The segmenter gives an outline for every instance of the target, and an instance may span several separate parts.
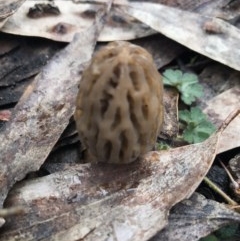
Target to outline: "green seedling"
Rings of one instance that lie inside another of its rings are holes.
[[[189,112],[188,110],[179,111],[179,117],[180,121],[187,125],[183,133],[183,139],[188,142],[191,143],[198,143],[203,141],[209,137],[216,129],[214,125],[208,120],[206,115],[200,109],[196,107],[192,107]]]
[[[167,144],[163,142],[159,142],[161,143],[157,142],[155,145],[155,147],[156,151],[167,150],[171,147]]]
[[[163,74],[163,81],[164,85],[172,86],[178,89],[178,90],[181,94],[181,99],[185,104],[190,105],[197,99],[195,98],[201,97],[203,94],[203,90],[202,86],[198,83],[198,79],[196,75],[191,73],[182,73],[182,71],[178,70],[167,69]]]

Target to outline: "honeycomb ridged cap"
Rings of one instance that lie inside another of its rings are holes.
[[[123,41],[117,41],[109,44],[95,53],[90,64],[84,72],[80,84],[77,99],[75,115],[74,116],[81,143],[86,147],[92,158],[92,162],[103,162],[120,164],[131,162],[152,149],[155,143],[163,122],[163,87],[161,77],[154,63],[151,55],[144,49],[136,45]]]

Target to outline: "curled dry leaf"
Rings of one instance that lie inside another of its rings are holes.
[[[10,193],[5,203],[6,207],[17,206],[23,206],[28,212],[18,219],[9,217],[6,226],[0,237],[2,241],[10,240],[14,237],[19,240],[75,240],[80,239],[85,240],[104,240],[108,239],[117,240],[134,240],[138,241],[147,240],[159,231],[167,224],[168,214],[172,206],[191,195],[202,180],[209,169],[215,157],[216,146],[220,132],[212,135],[209,139],[202,143],[160,152],[149,152],[143,159],[128,165],[114,166],[116,165],[96,165],[92,164],[76,165],[64,171],[33,180],[26,181],[16,185]],[[24,239],[19,235],[19,229],[24,230]],[[47,230],[41,233],[43,229]]]
[[[189,241],[197,241],[201,238],[206,236],[211,233],[223,226],[238,222],[240,222],[240,214],[230,209],[224,205],[212,200],[208,200],[201,195],[196,193],[194,193],[191,198],[183,201],[175,206],[170,212],[169,218],[169,222],[168,226],[149,241],[170,241],[174,240]]]
[[[223,20],[185,11],[184,11],[158,4],[143,2],[131,2],[127,6],[121,7],[122,11],[148,25],[155,30],[191,49],[212,59],[229,66],[237,70],[240,70],[240,30],[232,25]]]
[[[97,11],[105,5],[97,4],[81,3],[77,4],[71,1],[55,0],[52,6],[56,11],[47,11],[45,6],[49,6],[49,1],[41,1],[41,3],[37,5],[35,0],[27,0],[21,7],[8,21],[2,29],[3,32],[21,35],[32,36],[37,36],[52,39],[58,41],[68,42],[71,41],[75,33],[85,31],[93,22]],[[112,9],[110,14],[111,14],[98,39],[101,41],[124,40],[134,39],[152,34],[156,32],[144,24],[139,22],[125,14],[120,13]]]
[[[0,134],[1,143],[0,150],[1,155],[0,160],[1,171],[0,169],[0,205],[1,207],[8,191],[16,181],[22,180],[28,172],[38,170],[46,158],[68,123],[70,118],[74,111],[77,92],[77,87],[83,68],[90,59],[98,36],[104,24],[104,20],[111,5],[110,1],[107,10],[99,13],[96,18],[95,24],[86,31],[76,36],[72,43],[63,50],[57,54],[35,79],[33,83],[27,89],[13,111],[11,120],[6,125],[6,127]]]

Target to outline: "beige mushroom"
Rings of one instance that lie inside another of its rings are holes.
[[[152,57],[145,49],[127,42],[121,41],[115,41],[100,49],[93,57],[89,66],[84,72],[80,84],[76,107],[75,119],[81,143],[85,146],[91,157],[91,162],[103,162],[121,164],[132,162],[142,155],[151,150],[155,143],[163,122],[163,87],[161,77],[153,61]]]

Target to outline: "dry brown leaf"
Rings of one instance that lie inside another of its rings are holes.
[[[224,119],[232,112],[238,109],[240,109],[240,87],[235,86],[237,87],[235,87],[223,92],[207,102],[206,105],[207,105],[204,111],[209,117],[214,124],[218,127],[219,127]]]
[[[40,16],[34,12],[32,13],[32,17],[28,17],[29,8],[33,8],[36,3],[36,0],[27,0],[21,7],[7,22],[1,31],[14,34],[30,36],[36,36],[43,37],[59,41],[67,42],[71,41],[75,33],[85,31],[93,23],[96,12],[104,5],[98,4],[91,4],[87,3],[77,4],[71,1],[54,0],[54,3],[60,11],[60,14],[48,15],[40,12]],[[133,39],[153,34],[156,32],[144,24],[135,20],[127,15],[124,16],[122,13],[118,13],[113,8],[111,11],[111,16],[108,20],[101,33],[98,39],[99,41],[126,40]],[[47,0],[39,2],[42,4],[50,4]]]
[[[239,87],[235,87],[228,90],[212,99],[207,102],[207,106],[204,110],[204,111],[209,117],[214,124],[218,127],[219,127],[225,116],[229,115],[232,112],[236,110],[240,110],[240,89]],[[223,132],[220,138],[217,153],[220,153],[240,146],[240,140],[239,136],[240,130],[240,113],[229,125]]]
[[[240,141],[239,137],[240,129],[240,115],[238,115],[231,123],[223,133],[219,141],[219,145],[217,151],[217,153],[221,153],[225,151],[230,150],[237,147],[240,147]]]
[[[175,206],[170,212],[169,219],[169,223],[167,227],[155,236],[149,241],[190,241],[197,241],[201,238],[206,236],[211,233],[223,226],[238,222],[240,222],[240,214],[230,209],[224,205],[212,200],[208,200],[198,193],[194,193],[191,198],[183,201]]]
[[[203,0],[199,1],[191,1],[192,3],[190,4],[195,5],[193,9],[197,12],[206,16],[210,16],[219,18],[231,21],[235,18],[239,16],[239,13],[240,5],[238,1],[234,1],[228,0],[230,1],[222,0],[216,0],[208,1]],[[185,1],[186,0],[182,1],[181,2],[183,6]]]
[[[155,63],[158,69],[159,69],[168,64],[185,50],[185,48],[179,44],[160,34],[155,34],[155,35],[144,38],[137,39],[132,41],[132,43],[139,45],[144,48],[152,54]]]
[[[174,89],[165,87],[164,90],[163,102],[164,104],[164,122],[161,130],[160,137],[166,139],[170,140],[177,136],[178,132],[178,103],[179,93]]]
[[[200,14],[184,11],[158,4],[143,2],[133,2],[121,8],[124,12],[148,25],[155,30],[191,49],[212,59],[229,66],[237,70],[240,70],[240,30],[228,23],[220,19],[200,15]]]
[[[198,99],[196,104],[202,108],[203,110],[208,104],[209,100],[211,100],[217,96],[218,95],[232,88],[236,88],[239,89],[240,87],[240,72],[218,63],[214,62],[215,63],[208,64],[204,69],[199,76],[199,81],[203,88],[203,97]],[[223,113],[223,115],[219,123],[217,124],[220,124],[222,120],[228,113]]]
[[[2,87],[9,87],[13,88],[13,86],[39,73],[41,69],[60,48],[58,44],[54,43],[50,43],[42,40],[38,41],[34,40],[30,40],[26,41],[22,40],[22,44],[20,45],[9,53],[4,56],[0,57],[0,63],[1,67],[0,72],[0,80],[1,95],[0,104],[8,104],[5,102],[12,98],[6,95],[13,95],[13,91],[9,91],[4,93],[4,89]],[[63,46],[60,47],[63,48]]]
[[[198,100],[197,105],[200,106],[209,117],[212,122],[218,127],[220,126],[225,117],[235,110],[240,108],[240,84],[239,80],[240,76],[240,71],[235,71],[225,66],[223,66],[217,63],[212,64],[207,66],[199,76],[201,85],[204,87],[204,97]],[[231,123],[226,129],[221,136],[218,148],[218,153],[220,153],[231,149],[240,146],[239,136],[238,133],[240,133],[240,119],[238,115]]]
[[[148,153],[143,160],[127,165],[120,166],[87,164],[83,165],[75,165],[70,169],[41,178],[22,182],[13,189],[5,203],[7,207],[22,206],[28,211],[22,217],[14,218],[8,218],[5,228],[0,237],[2,241],[10,240],[14,237],[20,240],[76,240],[80,239],[87,240],[104,240],[109,239],[122,241],[127,240],[147,240],[159,231],[167,224],[168,212],[172,206],[191,195],[204,177],[211,165],[215,157],[215,153],[218,137],[220,133],[216,133],[203,143],[181,147],[167,151]],[[20,233],[25,233],[22,239]]]
[[[0,52],[4,52],[0,57],[0,108],[2,109],[13,106],[13,104],[17,103],[26,88],[32,81],[35,75],[41,71],[41,70],[47,63],[55,53],[64,47],[62,43],[50,42],[50,41],[41,39],[41,40],[23,38],[15,36],[6,36],[6,34],[1,34],[2,37],[0,43]]]
[[[204,111],[209,117],[214,124],[218,127],[220,126],[225,117],[229,115],[229,114],[237,109],[240,109],[240,87],[235,87],[230,89],[218,95],[207,102],[206,105],[207,105]]]
[[[77,35],[71,44],[52,58],[50,62],[35,79],[33,83],[29,86],[13,111],[11,120],[6,124],[6,128],[0,133],[0,137],[1,141],[0,150],[1,155],[0,160],[0,206],[2,206],[4,200],[9,190],[15,182],[21,180],[29,172],[38,170],[46,158],[68,123],[70,118],[74,111],[77,92],[77,86],[81,76],[81,72],[86,64],[90,60],[96,41],[97,37],[104,24],[104,19],[106,16],[106,12],[100,12],[96,19],[96,23],[85,32]]]
[[[200,13],[203,15],[207,15],[209,16],[222,18],[227,20],[231,20],[233,18],[238,16],[239,15],[239,11],[240,5],[238,1],[234,1],[228,0],[230,1],[222,0],[210,0],[212,1],[202,0],[195,1],[189,0],[149,0],[146,2],[151,2],[165,5],[182,9],[182,10],[186,10]],[[109,0],[72,0],[75,2],[79,2],[84,3],[82,2],[100,3],[104,3],[108,1]],[[114,0],[114,4],[117,4],[122,5],[132,1],[122,0]],[[145,1],[141,0],[141,3]]]
[[[9,17],[10,16],[15,13],[20,6],[26,1],[24,0],[1,0],[0,5],[0,28],[4,25]]]

